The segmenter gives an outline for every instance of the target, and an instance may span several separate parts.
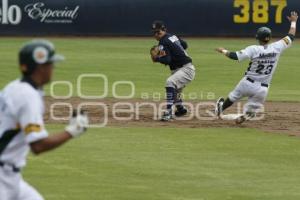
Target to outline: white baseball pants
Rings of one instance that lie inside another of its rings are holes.
[[[0,167],[0,199],[3,200],[44,200],[44,199],[34,188],[24,181],[21,174],[19,173],[14,172],[10,169],[6,169],[5,166],[4,167]]]
[[[183,66],[183,67],[177,70],[173,71],[172,70],[172,75],[167,79],[166,83],[166,87],[172,87],[178,90],[179,90],[183,88],[193,80],[195,76],[195,67],[191,64],[193,63],[190,63]]]
[[[245,76],[239,83],[236,87],[229,95],[229,99],[233,102],[239,101],[240,100],[245,97],[247,97],[248,101],[244,108],[244,113],[251,112],[249,113],[257,112],[263,105],[267,97],[269,88],[264,86],[262,86],[260,82],[250,82]]]

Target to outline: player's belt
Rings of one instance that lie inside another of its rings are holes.
[[[1,161],[0,162],[0,167],[2,168],[6,166],[10,168],[11,168],[12,171],[16,173],[20,172],[21,171],[20,168],[17,167],[11,164],[7,164]]]
[[[247,81],[252,82],[250,83],[254,83],[256,82],[252,79],[247,77]],[[261,84],[262,87],[267,87],[268,89],[269,85],[268,84],[262,83]]]

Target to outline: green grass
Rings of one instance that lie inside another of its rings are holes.
[[[171,200],[293,200],[300,198],[300,169],[300,147],[298,138],[290,138],[284,135],[267,134],[257,130],[237,128],[233,129],[187,129],[151,128],[110,128],[89,130],[85,136],[69,143],[54,152],[38,157],[30,156],[28,166],[24,171],[24,177],[42,193],[47,200]],[[107,38],[100,39],[94,38],[62,38],[53,40],[59,51],[68,59],[57,67],[54,79],[70,81],[76,86],[77,77],[83,73],[99,73],[107,75],[109,82],[109,93],[110,98],[114,81],[132,80],[136,86],[135,97],[139,98],[142,93],[163,93],[165,80],[169,74],[168,68],[151,62],[148,55],[150,47],[156,43],[153,39]],[[242,77],[247,67],[247,62],[239,63],[229,60],[213,51],[214,47],[223,46],[236,51],[256,42],[250,39],[187,39],[190,45],[189,52],[197,69],[196,80],[186,88],[186,93],[194,92],[206,99],[207,92],[215,92],[215,98],[221,95],[226,96],[234,87]],[[299,41],[282,56],[270,91],[269,100],[284,101],[299,101],[300,93],[298,76],[300,72],[298,56],[300,52]],[[0,38],[1,66],[0,88],[19,75],[16,55],[21,44],[30,38]],[[103,93],[103,83],[96,79],[84,80],[83,93],[96,95]],[[65,86],[54,90],[59,95],[67,94]],[[118,88],[118,94],[128,94],[128,86]],[[60,130],[62,126],[51,125],[48,129],[52,132]],[[73,96],[78,94],[74,86]],[[45,90],[49,96],[49,85]]]
[[[112,86],[115,81],[120,81],[124,80],[133,81],[136,87],[135,97],[141,97],[141,93],[153,93],[158,92],[163,93],[165,81],[169,74],[168,68],[158,64],[153,64],[149,57],[149,48],[156,43],[153,39],[107,38],[99,39],[95,38],[83,39],[85,38],[75,39],[60,38],[62,39],[51,39],[56,44],[58,51],[65,55],[67,60],[58,66],[55,75],[55,80],[66,80],[71,81],[74,85],[74,90],[73,95],[77,95],[76,84],[77,77],[83,73],[99,73],[107,75],[109,82],[109,96],[111,96]],[[205,100],[208,92],[214,92],[217,98],[219,95],[225,96],[231,91],[241,78],[248,65],[247,62],[240,63],[232,61],[214,52],[214,47],[223,46],[233,50],[239,50],[249,45],[255,44],[256,40],[248,39],[187,39],[189,46],[189,53],[193,59],[197,70],[196,80],[186,89],[186,93],[193,92],[198,93],[198,98],[202,98],[200,94],[204,94]],[[300,72],[298,55],[300,54],[300,46],[298,41],[294,46],[285,53],[280,61],[278,70],[274,78],[268,100],[287,101],[299,101],[300,96],[298,75]],[[17,62],[16,55],[21,44],[30,38],[0,38],[0,50],[2,55],[1,62],[1,75],[4,76],[0,81],[0,87],[2,87],[11,80],[18,77]],[[84,82],[82,92],[85,94],[103,94],[103,84],[102,80],[92,79]],[[130,88],[125,86],[118,88],[118,93],[124,95],[128,94]],[[65,87],[59,87],[55,89],[56,94],[63,95],[67,93]],[[49,95],[49,87],[47,89]]]
[[[255,130],[245,129],[200,129],[175,129],[167,128],[163,129],[153,128],[105,128],[91,130],[81,138],[73,141],[57,151],[38,157],[30,157],[28,166],[25,171],[25,179],[38,188],[47,200],[80,200],[84,199],[105,200],[207,200],[294,200],[300,198],[299,183],[300,147],[298,139],[280,135],[267,134]],[[63,127],[50,126],[51,131],[57,131]]]

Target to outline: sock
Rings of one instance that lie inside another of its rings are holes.
[[[175,88],[170,87],[166,87],[167,104],[167,109],[168,111],[172,111],[172,107],[174,103],[176,92],[175,93]]]
[[[232,102],[228,97],[223,104],[222,107],[222,111],[224,111],[228,108],[234,104],[234,102]]]
[[[183,107],[182,103],[183,105],[183,100],[181,98],[181,91],[177,90],[175,91],[176,93],[175,92],[176,97],[175,95],[175,101],[176,109],[179,110],[183,108]]]

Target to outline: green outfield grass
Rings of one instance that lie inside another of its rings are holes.
[[[88,131],[86,135],[69,143],[54,152],[48,153],[39,157],[30,156],[28,166],[24,171],[24,177],[42,193],[47,200],[293,200],[300,199],[300,150],[299,139],[279,134],[268,134],[257,130],[240,128],[232,129],[207,128],[203,129],[175,129],[161,127],[153,128],[137,128],[109,127],[102,129],[93,129]],[[149,56],[149,48],[156,43],[153,39],[113,38],[61,38],[53,40],[58,50],[68,59],[57,67],[54,80],[71,81],[76,87],[76,80],[79,75],[85,73],[99,73],[107,75],[109,82],[109,96],[111,97],[111,86],[116,81],[133,81],[136,86],[136,99],[143,93],[164,92],[164,83],[169,74],[168,68],[151,62]],[[236,51],[256,42],[251,39],[194,39],[187,39],[190,47],[189,52],[197,69],[196,80],[186,89],[186,93],[195,92],[206,99],[206,92],[215,93],[215,97],[227,95],[240,80],[248,66],[247,62],[239,63],[232,61],[214,52],[214,47],[223,46]],[[300,43],[296,42],[282,57],[270,91],[269,100],[282,101],[299,101],[300,97],[299,83],[300,65],[299,57],[300,51]],[[17,69],[17,52],[22,43],[30,38],[1,38],[0,88],[20,75]],[[83,90],[85,94],[102,94],[103,86],[101,81],[91,80],[84,82]],[[49,125],[49,133],[64,129],[63,126]],[[54,91],[59,95],[66,95],[66,88],[60,87]],[[124,95],[129,92],[127,87],[120,87],[117,92]],[[77,96],[77,91],[75,86],[73,96]],[[45,90],[49,96],[49,85]]]
[[[47,200],[83,200],[87,199],[98,200],[209,200],[295,200],[300,198],[299,183],[300,147],[298,139],[277,135],[263,133],[255,130],[239,129],[188,129],[128,128],[106,128],[102,129],[91,130],[81,138],[73,141],[57,151],[37,157],[30,157],[28,166],[25,171],[24,176],[30,183],[38,188]],[[51,131],[58,131],[64,127],[49,126]]]
[[[159,64],[153,64],[149,57],[149,48],[157,42],[153,39],[107,38],[99,39],[95,38],[85,39],[71,38],[73,39],[62,38],[60,39],[50,39],[56,43],[58,51],[65,55],[67,60],[58,66],[55,75],[55,80],[66,80],[74,82],[74,91],[73,95],[77,95],[76,84],[77,77],[81,74],[86,73],[101,73],[108,76],[109,82],[109,96],[111,96],[112,84],[116,81],[120,81],[124,80],[133,81],[136,87],[135,97],[140,97],[142,93],[151,93],[158,92],[163,93],[165,81],[169,74],[169,69]],[[193,59],[197,70],[196,80],[186,89],[186,93],[195,92],[199,94],[204,94],[205,100],[207,92],[213,92],[217,96],[221,95],[225,96],[231,91],[241,78],[248,65],[248,62],[239,63],[230,60],[214,52],[214,47],[223,46],[233,50],[239,50],[249,45],[255,44],[256,41],[251,39],[187,39],[189,46],[189,53]],[[298,74],[300,74],[300,62],[297,56],[300,54],[300,46],[298,42],[285,53],[280,61],[278,70],[274,78],[269,97],[269,100],[299,101],[300,97]],[[0,38],[0,50],[2,54],[1,61],[1,74],[5,77],[0,80],[0,87],[2,87],[10,80],[18,77],[17,62],[17,53],[19,48],[24,41],[29,40],[29,38]],[[84,94],[103,94],[103,81],[95,79],[91,79],[83,82],[83,90]],[[124,95],[129,93],[129,88],[125,86],[118,88],[118,93]],[[57,87],[55,91],[57,95],[63,95],[67,93],[64,87]],[[197,95],[201,99],[201,95]],[[49,86],[47,90],[49,92]]]

